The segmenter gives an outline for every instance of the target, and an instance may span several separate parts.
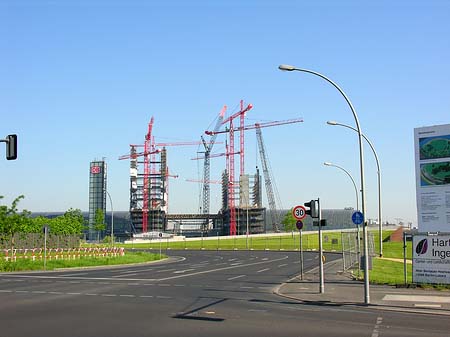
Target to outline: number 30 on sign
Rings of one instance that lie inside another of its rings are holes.
[[[304,206],[298,205],[293,208],[292,213],[295,219],[296,218],[297,220],[301,220],[305,218],[306,216],[306,210]]]

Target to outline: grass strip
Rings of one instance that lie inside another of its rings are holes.
[[[160,258],[159,254],[144,252],[126,252],[124,256],[112,257],[97,257],[99,258],[89,257],[72,260],[47,260],[46,265],[46,270],[53,270],[61,268],[73,268],[97,266],[129,264],[146,262],[159,260]],[[15,262],[7,261],[0,259],[0,272],[27,271],[35,271],[44,270],[44,261],[42,260],[33,261],[30,259],[20,259]]]

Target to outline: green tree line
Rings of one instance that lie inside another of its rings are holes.
[[[81,234],[85,228],[85,222],[81,210],[71,208],[62,215],[51,219],[41,216],[31,218],[31,212],[26,210],[18,211],[18,205],[20,201],[25,198],[21,195],[12,201],[11,206],[3,205],[0,206],[0,233],[2,233],[12,237],[16,233],[41,233],[44,225],[48,225],[52,234]],[[0,201],[4,197],[0,196]]]

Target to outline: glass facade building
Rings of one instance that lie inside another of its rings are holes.
[[[97,240],[98,234],[94,227],[95,221],[95,214],[97,209],[101,209],[106,216],[106,194],[107,172],[107,167],[105,161],[92,161],[90,164],[89,196],[89,224],[87,236],[88,240]]]

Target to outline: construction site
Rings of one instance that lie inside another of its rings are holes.
[[[245,116],[253,108],[252,104],[245,104],[241,100],[237,111],[227,116],[227,106],[223,107],[216,118],[214,129],[204,131],[200,141],[169,143],[155,143],[153,116],[149,121],[143,144],[130,144],[129,153],[120,157],[119,160],[130,160],[130,196],[129,209],[133,237],[150,238],[166,232],[188,234],[194,236],[260,234],[266,232],[266,227],[270,227],[273,231],[278,231],[282,220],[281,207],[263,138],[261,129],[295,123],[304,122],[302,118],[249,124],[245,125]],[[201,185],[201,203],[198,214],[173,214],[168,212],[169,192],[169,180],[178,177],[169,172],[169,150],[171,146],[201,145],[202,146],[201,156],[191,159],[203,161],[203,172],[202,179],[198,181]],[[250,174],[245,172],[245,133],[250,130],[255,130],[261,164],[261,168],[256,167],[254,173]],[[211,180],[211,157],[226,157],[226,167],[219,173],[221,180]],[[216,214],[211,211],[211,184],[221,184],[221,207]],[[213,153],[212,151],[219,134],[225,135],[225,153]],[[263,204],[263,191],[265,194],[268,206]]]

